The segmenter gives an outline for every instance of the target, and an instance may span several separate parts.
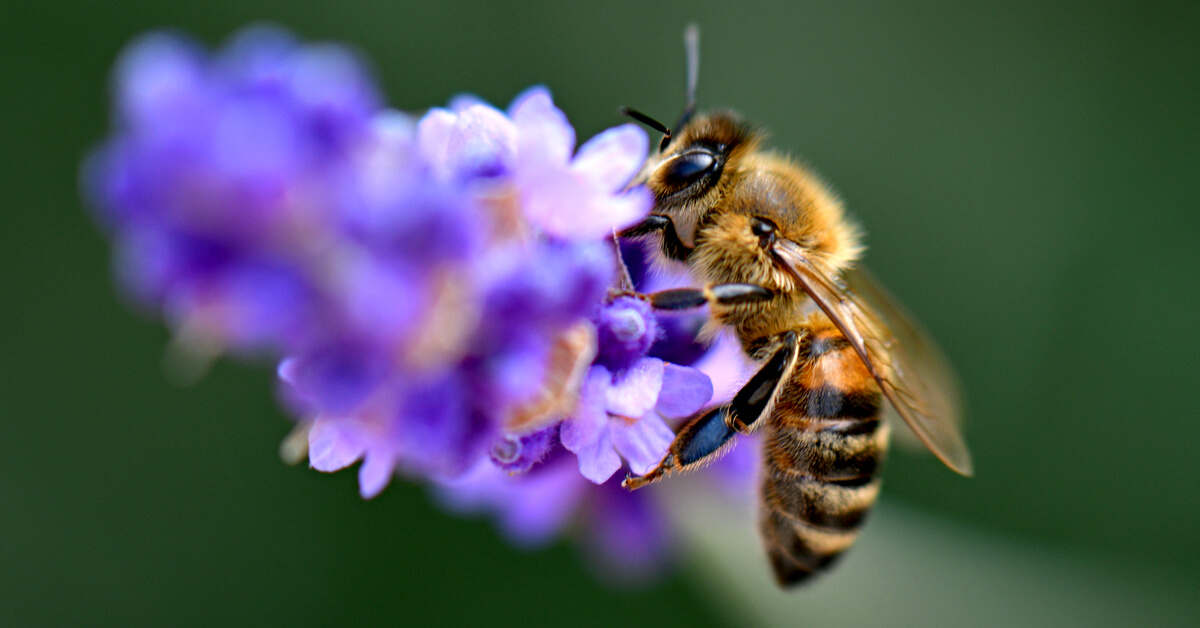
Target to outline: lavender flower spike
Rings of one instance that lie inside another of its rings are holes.
[[[137,304],[165,318],[180,346],[199,355],[268,358],[276,363],[280,399],[299,424],[288,451],[320,471],[332,472],[358,463],[359,489],[365,499],[378,495],[398,474],[431,483],[456,507],[494,511],[510,536],[525,544],[547,541],[584,512],[601,553],[642,568],[658,560],[667,544],[651,490],[627,495],[611,477],[624,465],[642,474],[660,460],[674,436],[666,421],[689,416],[710,400],[714,386],[704,373],[660,358],[694,361],[704,349],[682,337],[679,321],[662,325],[643,299],[614,295],[618,266],[611,235],[650,212],[651,192],[630,185],[648,155],[647,134],[632,124],[609,129],[576,148],[575,131],[543,87],[528,89],[503,110],[466,96],[419,118],[385,108],[365,64],[341,46],[304,44],[278,28],[246,29],[215,53],[174,34],[153,34],[130,45],[114,73],[114,131],[83,165],[83,184],[97,221],[113,239],[119,283]],[[668,353],[651,353],[659,340]]]

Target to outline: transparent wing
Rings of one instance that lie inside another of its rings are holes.
[[[973,468],[970,454],[960,432],[961,404],[957,382],[949,363],[939,349],[890,296],[862,269],[854,269],[841,275],[826,268],[793,242],[781,240],[776,243],[775,254],[783,266],[850,341],[878,383],[884,395],[924,445],[949,467],[962,475],[971,476]]]

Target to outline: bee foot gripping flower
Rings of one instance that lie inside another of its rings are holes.
[[[134,302],[165,317],[179,345],[194,353],[268,357],[278,361],[279,395],[300,426],[285,448],[291,458],[306,456],[314,469],[332,472],[357,463],[362,497],[377,496],[398,472],[434,483],[447,503],[495,512],[510,535],[524,542],[551,538],[578,513],[647,530],[627,563],[658,560],[664,534],[647,496],[620,494],[609,479],[624,463],[642,473],[662,457],[674,434],[664,421],[694,413],[712,396],[712,384],[700,371],[668,362],[676,323],[661,325],[643,300],[608,297],[619,273],[611,233],[644,217],[653,201],[647,189],[625,189],[647,158],[648,140],[641,129],[629,124],[605,131],[575,149],[575,132],[544,87],[527,90],[505,112],[466,96],[417,118],[384,107],[365,64],[342,47],[304,45],[278,29],[253,27],[213,55],[181,37],[156,33],[129,46],[115,70],[115,132],[85,163],[82,180],[98,221],[115,241],[117,281]]]

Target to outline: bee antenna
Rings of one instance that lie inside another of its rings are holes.
[[[699,66],[699,26],[692,22],[685,27],[684,35],[687,69],[685,108],[676,127],[681,129],[685,127],[693,116],[696,108],[696,87],[698,82]],[[620,107],[619,112],[663,134],[659,148],[660,153],[666,149],[673,137],[671,129],[662,123],[647,115],[628,107]]]
[[[695,22],[685,26],[684,39],[686,53],[687,71],[686,96],[685,107],[679,123],[676,128],[683,128],[694,114],[696,107],[696,93],[699,71],[699,40],[700,36],[699,27]]]
[[[666,148],[672,136],[672,131],[662,123],[655,119],[645,114],[631,108],[622,106],[619,109],[620,114],[631,118],[663,134],[663,137],[660,143],[660,151]]]

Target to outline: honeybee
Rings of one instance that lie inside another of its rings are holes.
[[[958,428],[960,407],[954,375],[939,349],[857,263],[864,251],[857,227],[847,219],[841,202],[818,177],[789,158],[762,149],[762,134],[731,112],[695,114],[695,86],[698,67],[698,34],[693,26],[685,36],[688,46],[687,106],[675,132],[636,110],[624,112],[664,134],[658,153],[649,159],[639,179],[656,198],[650,217],[619,234],[628,238],[655,237],[662,256],[685,263],[706,286],[640,295],[658,309],[682,309],[709,304],[712,324],[730,328],[758,369],[730,402],[701,412],[682,425],[663,460],[646,475],[626,477],[623,485],[631,491],[670,475],[700,467],[719,456],[738,433],[764,432],[764,461],[760,486],[759,530],[780,586],[794,585],[825,569],[853,544],[880,487],[878,473],[888,447],[890,429],[884,401],[898,413],[924,445],[952,470],[969,477],[973,461]]]

